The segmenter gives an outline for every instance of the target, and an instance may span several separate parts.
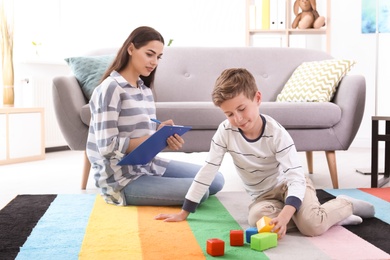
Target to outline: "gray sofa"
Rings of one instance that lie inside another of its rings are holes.
[[[331,102],[275,102],[277,96],[294,71],[302,62],[332,59],[330,55],[324,52],[306,49],[282,48],[226,47],[222,48],[190,47],[166,47],[162,58],[156,72],[155,83],[153,87],[155,96],[157,111],[157,119],[164,120],[172,118],[176,124],[185,125],[190,125],[194,128],[185,135],[185,144],[182,151],[187,152],[203,152],[208,151],[211,139],[220,122],[225,119],[224,114],[212,104],[210,95],[216,79],[224,69],[235,67],[245,67],[254,75],[259,88],[262,93],[262,103],[260,107],[260,112],[272,116],[286,128],[294,140],[297,150],[306,152],[309,172],[313,173],[312,151],[325,151],[328,162],[333,187],[338,188],[336,161],[335,151],[348,149],[352,142],[358,130],[363,116],[365,103],[365,78],[360,75],[346,75],[339,84],[337,92]],[[90,116],[88,101],[84,96],[75,77],[71,75],[63,75],[53,79],[53,94],[55,110],[60,128],[70,148],[74,150],[85,150]],[[115,49],[107,49],[89,53],[92,55],[115,54]],[[84,169],[82,188],[85,188],[89,167],[87,159]]]

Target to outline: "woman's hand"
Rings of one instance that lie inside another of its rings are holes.
[[[182,147],[184,143],[184,140],[180,135],[176,134],[172,136],[170,136],[167,140],[167,142],[169,149],[176,151],[180,150]],[[158,127],[158,129],[166,125],[174,125],[174,124],[173,120],[166,120],[168,121],[163,121]]]
[[[169,149],[174,150],[176,151],[181,149],[184,143],[184,140],[180,135],[176,134],[172,136],[170,136],[167,140],[167,142]]]
[[[162,121],[161,124],[158,125],[157,130],[158,130],[164,126],[169,125],[167,126],[171,125],[170,126],[174,125],[174,124],[173,120],[169,119],[171,120]]]
[[[156,216],[155,217],[156,220],[164,220],[164,222],[178,222],[186,220],[189,214],[190,213],[184,210],[181,210],[180,213],[172,214],[160,214]]]

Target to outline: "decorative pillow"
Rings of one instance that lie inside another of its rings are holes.
[[[87,99],[90,100],[94,89],[97,87],[104,73],[113,60],[115,56],[113,55],[104,55],[100,56],[93,56],[71,57],[65,59],[79,83],[84,94]]]
[[[295,70],[293,74],[287,82],[281,92],[277,97],[277,101],[313,102],[329,102],[333,97],[336,91],[337,86],[341,80],[355,63],[355,61],[347,60],[343,60],[331,59],[333,60],[328,60],[309,62],[304,62]]]

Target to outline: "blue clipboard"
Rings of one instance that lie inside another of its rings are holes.
[[[148,163],[160,152],[167,147],[167,141],[166,143],[167,138],[175,134],[179,134],[181,136],[191,129],[191,126],[169,126],[165,125],[157,131],[151,136],[143,142],[131,152],[124,157],[119,161],[117,165],[143,165]]]

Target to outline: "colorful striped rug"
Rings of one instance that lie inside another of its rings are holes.
[[[201,205],[196,213],[191,215],[187,222],[170,223],[154,220],[153,217],[159,213],[177,212],[179,207],[119,207],[106,204],[99,195],[84,194],[74,195],[19,195],[0,211],[0,259],[144,259],[210,259],[214,258],[206,253],[206,241],[211,238],[218,238],[225,241],[225,255],[218,258],[227,259],[390,259],[390,188],[360,189],[318,190],[318,197],[324,202],[340,194],[344,194],[373,203],[376,208],[375,218],[365,220],[361,225],[355,226],[333,227],[323,235],[318,237],[305,237],[298,233],[288,233],[286,237],[278,241],[278,246],[261,252],[250,249],[249,243],[239,247],[229,246],[229,231],[248,228],[246,217],[249,198],[244,192],[221,192]]]

